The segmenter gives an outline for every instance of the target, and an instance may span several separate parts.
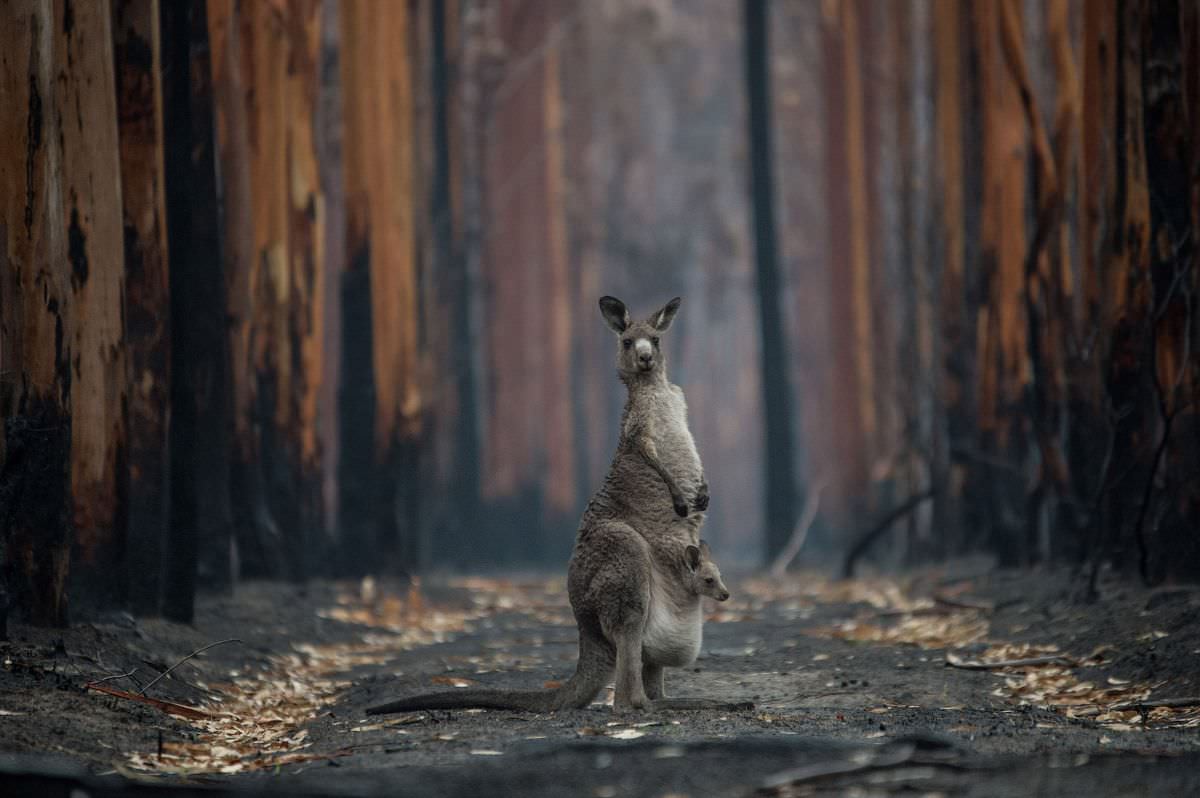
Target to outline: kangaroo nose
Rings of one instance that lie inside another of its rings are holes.
[[[723,591],[719,594],[718,599],[720,601],[726,601],[730,597],[730,593],[727,591]]]
[[[639,361],[644,364],[651,364],[653,357],[653,355],[649,353],[645,353],[643,354],[639,354]]]

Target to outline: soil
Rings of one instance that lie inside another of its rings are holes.
[[[166,790],[328,795],[471,795],[705,796],[939,793],[946,795],[1179,795],[1200,793],[1200,708],[1119,707],[1167,697],[1200,697],[1200,589],[1184,586],[1150,590],[1107,576],[1096,601],[1082,601],[1082,581],[1066,571],[978,571],[957,567],[839,584],[799,573],[780,580],[727,577],[734,600],[713,606],[701,657],[691,668],[668,672],[668,694],[754,701],[756,709],[742,712],[614,713],[609,705],[547,715],[497,711],[446,711],[367,717],[364,710],[391,697],[470,684],[535,689],[570,675],[576,637],[561,579],[538,576],[432,580],[422,585],[252,583],[201,601],[194,626],[111,615],[59,631],[13,625],[0,653],[0,794],[122,795]],[[174,717],[153,706],[84,689],[93,680],[133,693],[194,650],[235,637],[188,660],[150,687],[145,695],[219,715],[210,724]],[[1021,656],[1064,656],[1065,662],[975,670],[947,665],[947,655],[957,663]]]

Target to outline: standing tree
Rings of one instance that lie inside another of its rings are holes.
[[[757,285],[759,304],[761,371],[763,394],[766,509],[765,520],[767,557],[774,557],[788,543],[796,517],[795,496],[804,494],[797,482],[794,451],[792,418],[795,411],[788,380],[788,361],[780,301],[781,287],[775,220],[775,189],[773,179],[773,161],[767,0],[745,0],[744,11],[745,39],[745,72],[747,96]]]
[[[168,410],[170,346],[169,323],[168,259],[164,181],[159,3],[155,0],[115,0],[113,18],[124,231],[126,283],[125,338],[129,359],[129,510],[126,558],[130,575],[129,592],[130,609],[140,615],[156,615],[161,608],[163,554],[168,531]]]

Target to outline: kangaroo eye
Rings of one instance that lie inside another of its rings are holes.
[[[651,338],[652,345],[653,344],[656,348],[659,344],[659,338],[656,336]]]
[[[711,577],[709,577],[705,580],[707,584],[713,584],[715,580]]]
[[[622,342],[625,349],[630,349],[633,343],[632,339],[626,338]]]

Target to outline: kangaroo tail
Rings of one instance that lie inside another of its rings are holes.
[[[370,715],[422,710],[479,708],[516,710],[540,712],[553,710],[557,691],[526,691],[491,689],[462,689],[413,696],[399,699],[380,705],[369,707],[365,712]]]
[[[544,712],[587,706],[606,683],[611,666],[607,666],[604,651],[593,641],[581,637],[580,646],[580,658],[575,672],[569,680],[558,688],[547,690],[507,690],[484,688],[472,688],[417,695],[370,707],[365,712],[370,715],[423,710],[476,708]]]

